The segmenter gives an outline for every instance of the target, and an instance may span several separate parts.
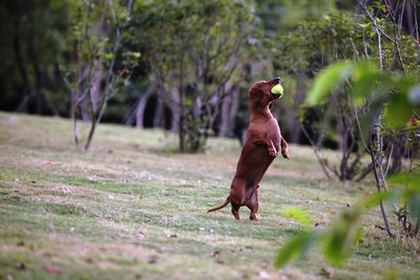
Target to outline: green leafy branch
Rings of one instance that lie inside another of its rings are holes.
[[[362,105],[367,97],[373,109],[370,113],[375,114],[380,107],[374,105],[386,105],[386,111],[384,117],[385,122],[392,128],[399,128],[405,126],[420,104],[420,83],[417,76],[411,75],[406,75],[398,76],[380,71],[374,64],[369,61],[363,61],[355,63],[350,61],[344,61],[329,66],[318,75],[312,88],[308,94],[305,102],[307,106],[314,106],[323,103],[331,93],[334,90],[342,86],[347,82],[351,84],[351,95],[356,105]]]
[[[322,104],[333,91],[347,83],[351,88],[350,94],[356,106],[369,102],[369,111],[364,118],[369,128],[373,123],[373,116],[377,116],[385,108],[384,121],[390,128],[399,128],[407,126],[409,119],[415,114],[420,104],[420,90],[418,77],[409,75],[395,76],[380,70],[368,61],[355,62],[345,61],[328,66],[316,78],[314,84],[305,101],[306,106],[314,106]],[[416,222],[414,232],[418,234],[420,217],[420,173],[413,172],[406,174],[401,174],[390,179],[390,183],[404,188],[394,188],[390,190],[379,188],[377,193],[365,197],[349,210],[343,212],[336,221],[331,224],[327,229],[321,230],[304,231],[285,243],[279,251],[274,262],[275,267],[281,267],[293,259],[305,256],[309,249],[316,244],[320,245],[322,253],[327,261],[334,266],[340,266],[351,253],[351,248],[360,237],[362,232],[361,219],[369,209],[380,203],[382,211],[384,201],[395,203],[399,202],[408,206],[408,211]],[[297,217],[306,217],[301,212]],[[403,209],[406,214],[407,209]]]
[[[362,234],[361,220],[364,214],[370,209],[376,206],[380,201],[399,202],[409,205],[410,211],[418,221],[420,217],[420,178],[420,174],[412,174],[408,177],[400,175],[392,181],[398,184],[405,182],[410,182],[402,188],[397,187],[389,192],[379,192],[365,197],[351,208],[343,212],[336,221],[335,221],[326,229],[315,229],[311,231],[303,231],[290,240],[285,243],[278,252],[275,258],[274,263],[275,267],[280,268],[293,259],[303,258],[312,247],[318,244],[326,260],[333,266],[341,266],[351,254],[353,245],[361,238]]]

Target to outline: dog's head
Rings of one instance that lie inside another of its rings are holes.
[[[281,86],[281,79],[279,77],[266,81],[259,81],[254,83],[251,87],[248,93],[248,99],[251,104],[255,107],[263,108],[270,105],[275,100],[280,98],[283,94],[283,90]]]

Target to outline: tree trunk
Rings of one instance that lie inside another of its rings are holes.
[[[136,112],[135,115],[136,115],[135,124],[137,128],[143,128],[144,126],[144,113],[147,102],[150,96],[150,94],[142,94],[138,101],[138,104],[135,111]]]
[[[101,59],[98,59],[95,64],[95,71],[92,84],[89,92],[88,101],[90,116],[90,120],[91,124],[87,140],[84,148],[87,150],[89,149],[92,139],[96,129],[96,126],[99,121],[100,112],[99,111],[103,109],[98,107],[100,103],[107,102],[100,99],[105,98],[105,95],[101,87],[102,78],[102,74],[103,68]],[[105,106],[105,104],[102,105]]]
[[[231,92],[223,99],[222,103],[221,116],[221,120],[220,127],[218,135],[220,137],[229,137],[233,136],[233,131],[235,123],[235,118],[237,114],[239,105],[239,88],[227,86],[227,91]]]
[[[77,106],[75,106],[78,94],[77,89],[78,91],[78,87],[71,89],[71,94],[70,99],[71,97],[70,104],[70,117],[73,121],[73,138],[75,145],[76,149],[78,147],[79,141],[78,131],[77,124]]]
[[[100,108],[98,108],[102,98],[105,98],[103,90],[101,87],[101,85],[103,78],[103,71],[102,60],[98,59],[95,64],[94,69],[94,73],[93,80],[90,91],[90,97],[92,102],[92,106],[93,112],[97,112]]]
[[[181,53],[180,57],[180,61],[179,68],[180,66],[179,77],[179,82],[178,86],[179,100],[179,128],[178,132],[179,136],[179,148],[181,152],[185,151],[185,140],[186,136],[185,125],[185,120],[186,114],[185,110],[184,89],[184,84],[183,80],[184,74],[184,53]]]
[[[174,87],[170,89],[171,101],[169,105],[172,113],[171,131],[177,133],[179,130],[180,120],[181,118],[179,105],[180,103],[179,93],[178,88]]]
[[[404,132],[401,133],[400,132],[392,142],[393,148],[390,152],[390,160],[388,172],[387,174],[393,174],[401,172],[401,171],[403,167],[403,161],[408,145],[408,138],[407,140],[408,135]]]
[[[156,91],[157,85],[156,83],[150,83],[148,87],[144,93],[139,96],[137,104],[135,111],[135,124],[137,128],[143,128],[144,126],[144,113],[149,97]]]
[[[91,121],[91,125],[88,136],[84,149],[87,151],[90,148],[91,142],[93,138],[94,133],[96,129],[96,125],[97,123],[96,118],[92,118]]]
[[[220,127],[218,135],[220,137],[224,137],[228,136],[230,123],[231,122],[230,115],[231,106],[233,101],[233,97],[232,94],[229,94],[219,102],[221,102],[221,109],[220,116],[221,120]],[[228,92],[232,93],[232,88],[228,82],[224,87],[224,91],[227,93]]]
[[[232,100],[232,96],[228,95],[222,102],[221,115],[221,120],[220,127],[218,135],[220,137],[224,137],[228,136],[228,131],[230,114],[229,113],[231,105]]]
[[[155,113],[153,119],[153,127],[161,127],[164,113],[164,103],[162,99],[158,97],[156,102],[156,106]]]
[[[41,73],[38,60],[38,55],[36,51],[35,42],[35,37],[36,33],[35,26],[36,28],[35,20],[31,12],[28,16],[29,18],[30,23],[31,21],[30,27],[31,25],[30,32],[28,38],[28,54],[30,58],[31,56],[32,62],[32,66],[34,73],[35,87],[34,92],[35,90],[36,102],[36,112],[37,114],[41,114],[42,110],[42,94],[43,96],[42,87],[42,80]]]
[[[377,192],[388,191],[382,167],[382,163],[383,155],[382,157],[383,146],[383,142],[381,132],[381,118],[382,112],[380,112],[376,118],[372,131],[372,140],[370,149],[370,153],[376,182]],[[388,220],[387,213],[382,201],[380,201],[380,208],[384,221],[385,228],[387,232],[390,237],[395,238],[395,236],[392,231],[390,224]]]
[[[298,108],[302,103],[305,96],[305,85],[307,77],[304,73],[300,73],[297,75],[296,88],[296,92],[294,100],[295,106],[292,108],[286,110],[287,127],[290,137],[287,141],[293,143],[298,143],[301,135],[301,131],[297,115]]]
[[[20,20],[16,19],[14,22],[14,33],[15,35],[13,39],[13,48],[15,60],[22,80],[22,95],[23,97],[16,110],[22,112],[27,112],[28,108],[27,107],[28,103],[32,96],[27,70],[23,61],[21,50],[21,43],[20,38],[21,40],[20,27]]]
[[[228,136],[233,136],[234,134],[234,130],[236,117],[238,113],[239,107],[240,92],[240,88],[239,87],[235,87],[232,89],[232,93],[231,95],[232,99],[231,108],[229,116],[229,119]]]
[[[184,152],[186,147],[185,146],[186,131],[185,130],[185,110],[182,95],[180,92],[180,101],[181,99],[179,106],[179,125],[178,129],[179,141],[179,148],[181,152]]]
[[[372,141],[370,147],[370,153],[375,177],[377,190],[379,192],[383,191],[387,191],[387,187],[382,167],[383,147],[383,142],[381,133],[381,117],[383,112],[381,110],[376,117],[371,134]],[[383,68],[383,61],[382,44],[382,40],[380,31],[377,26],[376,20],[370,13],[365,2],[362,7],[369,18],[374,28],[377,35],[378,49],[379,64],[379,68],[382,72]],[[383,204],[382,199],[380,202],[380,208],[386,230],[389,236],[394,238],[395,236],[392,232],[391,227],[389,223],[386,211]]]
[[[103,55],[105,51],[103,46],[98,53],[98,58],[92,58],[96,60],[94,60],[93,78],[90,86],[88,98],[91,125],[87,140],[85,146],[85,150],[88,150],[92,141],[96,128],[97,124],[99,123],[107,104],[107,85],[103,88],[101,83],[105,80],[107,84],[109,78],[106,75],[104,79]],[[108,33],[108,28],[106,15],[103,13],[99,27],[99,37],[106,37]],[[109,71],[112,71],[112,65],[111,68]],[[114,57],[116,54],[114,51]]]
[[[91,117],[90,116],[89,109],[88,98],[84,98],[86,99],[84,100],[80,103],[78,107],[79,107],[80,113],[82,120],[82,121],[86,122],[90,121]]]

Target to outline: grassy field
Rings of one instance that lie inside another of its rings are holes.
[[[381,224],[379,213],[375,210],[365,219],[363,240],[354,248],[352,258],[341,268],[330,268],[317,251],[311,252],[306,260],[293,263],[281,270],[276,270],[272,265],[276,250],[290,237],[302,230],[301,226],[280,214],[285,207],[298,206],[309,213],[314,224],[328,225],[348,204],[352,205],[361,195],[375,190],[372,181],[344,186],[338,182],[325,180],[309,148],[291,145],[291,161],[276,158],[261,184],[259,222],[249,222],[247,208],[241,208],[242,221],[234,221],[228,207],[217,213],[206,214],[206,208],[222,203],[227,195],[240,151],[238,143],[232,140],[211,139],[206,154],[188,155],[174,153],[177,137],[160,131],[141,130],[109,125],[100,125],[90,152],[77,151],[71,143],[71,123],[64,119],[0,113],[0,279],[271,279],[320,279],[328,277],[322,270],[331,271],[333,279],[382,279],[391,275],[401,279],[420,279],[420,250],[416,241],[399,242],[387,239],[383,230],[374,227]]]

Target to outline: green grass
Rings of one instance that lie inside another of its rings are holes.
[[[248,221],[249,211],[245,208],[241,209],[242,221],[235,221],[228,208],[216,213],[207,214],[206,209],[224,201],[228,193],[230,183],[240,151],[238,143],[233,140],[211,139],[206,154],[186,155],[172,152],[176,149],[176,136],[157,130],[139,130],[110,125],[100,125],[94,139],[92,150],[88,152],[76,150],[72,144],[71,123],[64,119],[0,113],[0,279],[71,279],[187,279],[253,279],[264,278],[309,279],[324,278],[321,269],[326,268],[332,271],[334,279],[381,279],[392,274],[402,279],[420,279],[419,240],[405,241],[389,240],[383,231],[374,227],[382,222],[376,209],[365,218],[363,240],[354,249],[353,255],[342,268],[330,268],[317,251],[310,252],[307,259],[293,263],[280,270],[273,268],[272,264],[275,253],[286,239],[301,231],[302,227],[282,214],[283,209],[296,206],[305,210],[313,222],[326,227],[348,203],[352,204],[365,192],[375,191],[372,180],[344,187],[340,182],[326,181],[309,148],[291,145],[291,161],[277,158],[263,180],[260,192],[260,219],[258,223]],[[81,134],[86,135],[86,127],[81,127]]]

